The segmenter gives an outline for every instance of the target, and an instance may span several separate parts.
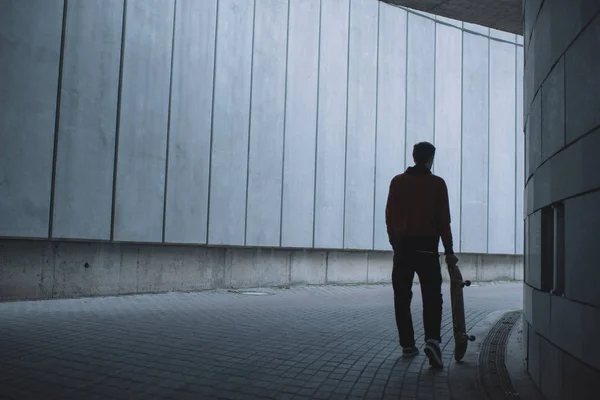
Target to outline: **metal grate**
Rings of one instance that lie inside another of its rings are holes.
[[[513,327],[521,316],[522,310],[505,313],[502,317],[492,328],[482,344],[479,359],[478,370],[482,388],[489,400],[511,399],[512,400],[520,399],[519,395],[515,390],[512,384],[506,365],[506,352],[509,335]]]

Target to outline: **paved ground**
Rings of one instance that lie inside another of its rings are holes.
[[[284,399],[298,398],[313,399],[449,399],[448,367],[438,372],[431,370],[423,354],[410,361],[401,359],[393,315],[392,290],[389,285],[369,286],[335,286],[266,290],[270,296],[244,295],[224,291],[8,303],[0,304],[0,398],[25,399],[257,399],[261,398]],[[522,303],[522,286],[514,282],[470,287],[465,293],[468,325],[472,326],[495,310],[521,309]],[[446,366],[451,362],[452,348],[448,288],[444,286],[443,350]],[[416,333],[422,336],[420,288],[416,285],[413,308]]]

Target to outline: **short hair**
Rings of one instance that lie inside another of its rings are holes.
[[[413,158],[416,165],[421,165],[425,164],[433,158],[435,154],[436,149],[434,145],[428,142],[420,142],[415,144],[413,148]]]

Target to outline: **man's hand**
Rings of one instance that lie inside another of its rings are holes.
[[[456,266],[458,262],[458,258],[453,254],[451,254],[445,256],[445,260],[446,264],[450,267],[452,267]]]

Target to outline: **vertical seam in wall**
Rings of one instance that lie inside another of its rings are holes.
[[[167,201],[168,179],[169,152],[170,144],[171,116],[172,95],[173,77],[173,70],[175,46],[176,21],[177,5],[177,0],[173,0],[173,26],[172,33],[170,75],[169,88],[168,103],[167,126],[167,138],[165,156],[165,177],[163,201],[162,235],[162,241],[164,244],[166,237],[166,223]]]
[[[280,204],[280,213],[279,246],[282,247],[283,221],[283,207],[284,187],[285,165],[285,156],[287,113],[287,99],[288,77],[289,46],[290,16],[290,2],[293,0],[287,0],[287,20],[286,43],[285,68],[284,93],[284,104],[283,127],[282,162],[281,181]]]
[[[462,250],[462,239],[463,231],[462,227],[463,207],[463,152],[464,118],[464,33],[465,35],[464,29],[461,29],[461,96],[460,100],[461,104],[461,125],[460,144],[461,148],[460,155],[460,185],[459,208],[460,212],[459,221],[459,229],[458,242],[459,254]],[[464,23],[461,23],[461,26],[464,27]]]
[[[435,147],[436,131],[436,94],[437,72],[437,22],[433,19],[434,25],[433,50],[433,55],[434,59],[433,62],[434,66],[433,77],[433,132],[432,141]],[[432,167],[432,173],[435,173],[435,163]]]
[[[256,0],[254,0],[253,3],[252,37],[251,52],[250,84],[250,92],[248,125],[247,146],[247,159],[246,182],[245,216],[244,233],[244,247],[247,243],[248,210],[249,184],[249,178],[250,172],[249,168],[250,164],[251,135],[252,111],[253,85],[253,76],[255,45]]]
[[[408,147],[408,142],[407,144],[408,136],[408,78],[408,70],[409,42],[408,38],[409,34],[409,25],[410,13],[406,10],[406,21],[405,48],[405,94],[405,102],[404,119],[405,117],[404,126],[404,155],[403,153],[404,164],[402,170],[406,169],[408,161],[406,155]]]
[[[518,79],[517,75],[518,67],[518,46],[515,45],[515,70],[514,68],[515,74],[514,86],[515,98],[515,181],[515,216],[514,220],[515,224],[514,229],[514,254],[517,254],[517,235],[518,208],[517,206],[518,202],[518,195],[519,191],[518,184],[518,140],[519,136],[518,117],[518,93],[517,89]],[[515,274],[516,272],[516,265],[515,267]]]
[[[214,42],[213,65],[212,87],[211,102],[211,122],[210,133],[209,154],[208,177],[207,209],[206,220],[206,235],[205,242],[209,244],[210,209],[212,174],[212,158],[214,126],[214,106],[216,73],[217,57],[217,48],[218,26],[219,4],[219,0],[216,0],[215,21],[215,35]]]
[[[55,113],[54,135],[53,142],[53,155],[52,162],[49,213],[48,228],[48,239],[52,238],[54,212],[55,189],[56,181],[56,174],[58,147],[58,140],[60,125],[61,104],[62,90],[62,83],[65,45],[66,37],[67,14],[68,0],[64,0],[63,5],[62,20],[61,35],[57,84],[56,106]]]
[[[489,239],[490,229],[490,168],[491,163],[490,156],[490,143],[491,139],[490,130],[490,97],[491,61],[491,42],[488,36],[488,52],[487,59],[488,63],[487,74],[487,151],[488,155],[487,164],[487,200],[486,204],[487,208],[486,229],[487,229],[486,236],[486,253],[490,254],[489,253],[490,243]]]
[[[378,116],[379,94],[379,52],[380,30],[380,1],[376,4],[378,8],[377,13],[377,39],[376,46],[377,46],[376,53],[376,77],[375,88],[376,92],[375,99],[375,117],[374,160],[374,166],[373,195],[373,207],[372,230],[372,242],[371,249],[375,249],[375,235],[376,205],[377,183],[377,162],[378,130]]]
[[[344,183],[343,206],[342,235],[342,249],[346,248],[345,242],[346,238],[345,236],[346,218],[346,206],[347,174],[348,127],[349,95],[349,86],[350,64],[351,33],[351,22],[352,0],[349,0],[348,16],[347,43],[347,58],[346,73],[347,77],[346,88],[346,107],[345,130],[345,142],[344,147],[345,151],[344,158]]]
[[[316,102],[315,134],[314,170],[313,191],[313,222],[312,243],[312,247],[315,248],[316,215],[316,203],[317,189],[318,145],[319,123],[319,112],[320,68],[321,44],[322,7],[322,0],[319,1],[319,15],[318,38],[317,63],[317,79]]]
[[[120,131],[121,109],[123,78],[123,72],[125,49],[126,29],[127,7],[127,0],[124,0],[123,4],[123,8],[122,31],[120,55],[119,75],[117,99],[116,130],[115,128],[115,149],[114,153],[113,176],[112,204],[111,211],[111,224],[110,241],[114,241],[115,226],[117,179],[118,176],[117,171],[118,163],[119,143]]]

